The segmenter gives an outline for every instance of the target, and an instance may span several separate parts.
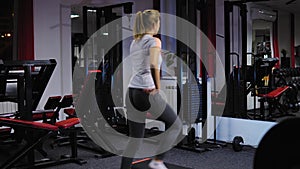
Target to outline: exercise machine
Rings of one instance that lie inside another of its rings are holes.
[[[78,158],[77,159],[76,131],[71,131],[75,125],[80,123],[79,118],[74,118],[58,122],[53,125],[51,124],[32,121],[16,119],[12,118],[0,118],[0,126],[6,126],[10,127],[14,129],[22,127],[23,131],[27,133],[24,137],[26,144],[20,150],[16,152],[10,157],[2,164],[1,163],[1,168],[5,169],[15,167],[38,168],[50,166],[72,162],[80,164],[86,163],[87,162]],[[54,160],[44,160],[38,161],[35,157],[34,150],[38,149],[40,145],[47,140],[50,136],[56,132],[61,131],[67,131],[71,132],[72,144],[71,148],[72,152],[70,157],[64,156],[66,157],[59,160],[52,161]],[[23,157],[27,156],[27,162],[24,164],[20,164],[20,159],[25,158]]]
[[[215,56],[213,52],[213,47],[205,41],[207,39],[201,37],[202,42],[201,43],[201,59],[198,63],[196,53],[190,49],[192,48],[196,49],[196,47],[190,45],[196,45],[197,39],[196,32],[190,32],[187,38],[190,44],[184,44],[177,40],[177,54],[186,62],[188,67],[191,71],[191,73],[187,73],[185,82],[183,79],[183,73],[185,68],[180,63],[178,66],[178,83],[183,91],[178,91],[178,104],[183,104],[185,118],[184,116],[183,120],[188,122],[189,132],[185,138],[178,146],[178,148],[199,152],[209,151],[215,148],[220,148],[220,146],[216,144],[212,144],[207,141],[208,138],[207,133],[207,110],[208,112],[207,103],[207,90],[208,76],[213,76],[214,70],[214,62]],[[196,26],[199,18],[200,22],[200,28],[205,35],[210,38],[214,36],[213,34],[214,26],[207,17],[208,16],[213,15],[214,11],[215,1],[187,1],[177,0],[176,7],[177,17],[181,17],[187,20]],[[178,24],[176,29],[179,35],[184,28],[179,25]],[[198,130],[200,123],[202,129],[201,136],[198,137]],[[200,70],[198,70],[197,64],[200,63]],[[196,14],[200,10],[200,15]],[[197,76],[201,73],[201,77]],[[213,39],[208,40],[214,41]]]
[[[123,86],[116,83],[123,81],[122,70],[115,74],[117,68],[123,59],[123,45],[122,41],[118,42],[112,49],[105,49],[105,41],[115,41],[122,36],[122,21],[118,20],[124,14],[131,14],[133,2],[127,2],[118,4],[105,6],[101,7],[93,7],[83,6],[83,35],[88,38],[90,37],[99,42],[99,45],[97,45],[97,49],[98,53],[91,53],[91,55],[85,55],[84,64],[86,75],[88,74],[89,70],[101,70],[97,74],[97,80],[95,83],[95,88],[98,106],[106,119],[111,125],[115,124],[121,117],[114,112],[114,108],[121,105],[125,105],[123,102]],[[106,28],[107,31],[103,33],[97,33],[97,36],[91,36],[101,28]],[[111,89],[119,93],[115,93],[117,99],[113,101],[111,91]],[[121,21],[113,25],[108,28],[108,23],[112,22],[112,21],[116,22]],[[97,25],[88,24],[88,20],[92,19]],[[86,45],[88,46],[93,45],[88,43]]]
[[[1,84],[0,89],[1,102],[6,101],[10,101],[18,103],[18,113],[21,119],[28,120],[32,120],[32,111],[36,109],[42,96],[45,89],[56,66],[56,62],[53,58],[49,60],[40,60],[18,61],[3,61],[0,67],[0,80]]]
[[[0,118],[0,126],[5,126],[14,129],[14,134],[20,141],[24,140],[26,143],[23,148],[1,164],[1,168],[9,168],[16,167],[18,161],[27,155],[26,163],[20,166],[30,168],[46,166],[69,162],[75,162],[82,165],[85,162],[77,158],[77,147],[75,139],[76,139],[76,131],[71,131],[74,125],[81,123],[78,118],[70,119],[57,122],[53,122],[53,124],[32,121],[40,118],[34,112],[40,100],[56,66],[56,62],[53,58],[49,60],[38,60],[16,61],[3,61],[0,66],[1,94],[1,101],[15,101],[18,105],[18,111],[13,116]],[[62,159],[58,161],[36,161],[34,150],[40,150],[40,145],[54,133],[63,130],[69,130],[73,138],[72,151],[72,155],[68,158]],[[46,108],[53,108],[51,101],[49,101]],[[43,119],[47,117],[47,111],[41,114]],[[12,83],[16,85],[7,85]],[[8,91],[15,91],[13,92],[6,92]]]

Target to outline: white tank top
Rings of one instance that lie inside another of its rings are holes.
[[[155,85],[151,74],[150,65],[150,54],[149,49],[152,47],[156,47],[160,45],[156,43],[158,43],[154,36],[149,35],[145,35],[139,40],[133,40],[130,47],[130,57],[132,68],[132,76],[129,83],[129,87],[131,88],[150,89],[154,89]],[[161,54],[159,57],[159,61],[158,65],[159,69],[161,67],[162,59]]]

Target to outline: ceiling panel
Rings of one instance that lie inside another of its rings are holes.
[[[264,5],[271,8],[275,10],[279,10],[292,13],[296,13],[300,14],[300,0],[290,1],[292,0],[268,0],[270,1],[254,2],[254,4],[257,4]]]

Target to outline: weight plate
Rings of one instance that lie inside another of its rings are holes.
[[[237,136],[235,137],[234,138],[232,143],[233,149],[234,151],[238,152],[242,150],[242,145],[243,147],[242,143],[244,143],[243,138],[241,136]]]

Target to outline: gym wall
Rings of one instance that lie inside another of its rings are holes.
[[[300,20],[299,17],[300,19],[300,14],[295,14],[295,46],[299,46],[300,44]]]
[[[47,98],[52,95],[59,95],[72,94],[72,78],[71,73],[72,69],[71,64],[71,31],[70,8],[61,4],[61,0],[34,0],[34,42],[35,50],[34,48],[35,59],[46,59],[53,58],[57,60],[57,65],[43,96],[38,107],[38,108],[42,109],[45,103]]]
[[[291,57],[291,36],[290,38],[291,32],[291,28],[290,13],[282,11],[278,11],[278,45],[279,52],[283,49],[285,49],[287,52],[287,57]],[[280,55],[281,56],[282,56],[281,52]]]
[[[223,65],[225,65],[225,53],[224,34],[224,1],[222,0],[216,0],[216,48],[217,56],[219,56],[220,60]],[[216,69],[216,75],[218,75],[216,81],[225,81],[225,76],[221,74],[221,70],[217,68]],[[221,83],[215,83],[217,84],[213,84],[214,87],[214,85],[216,86],[216,90],[219,91],[224,87],[219,84]]]
[[[59,95],[72,94],[72,78],[71,74],[72,70],[71,53],[71,21],[70,17],[71,11],[71,6],[73,2],[75,5],[81,1],[70,2],[63,0],[54,0],[50,1],[44,0],[34,0],[34,42],[35,50],[34,48],[35,59],[45,59],[54,58],[58,62],[57,66],[41,100],[38,108],[42,109],[42,108],[45,103],[47,98],[52,95]],[[142,10],[153,7],[152,1],[144,1],[134,0],[133,13]],[[124,56],[128,51],[128,44],[124,43]],[[108,4],[117,4],[121,2],[118,0],[111,0]]]

